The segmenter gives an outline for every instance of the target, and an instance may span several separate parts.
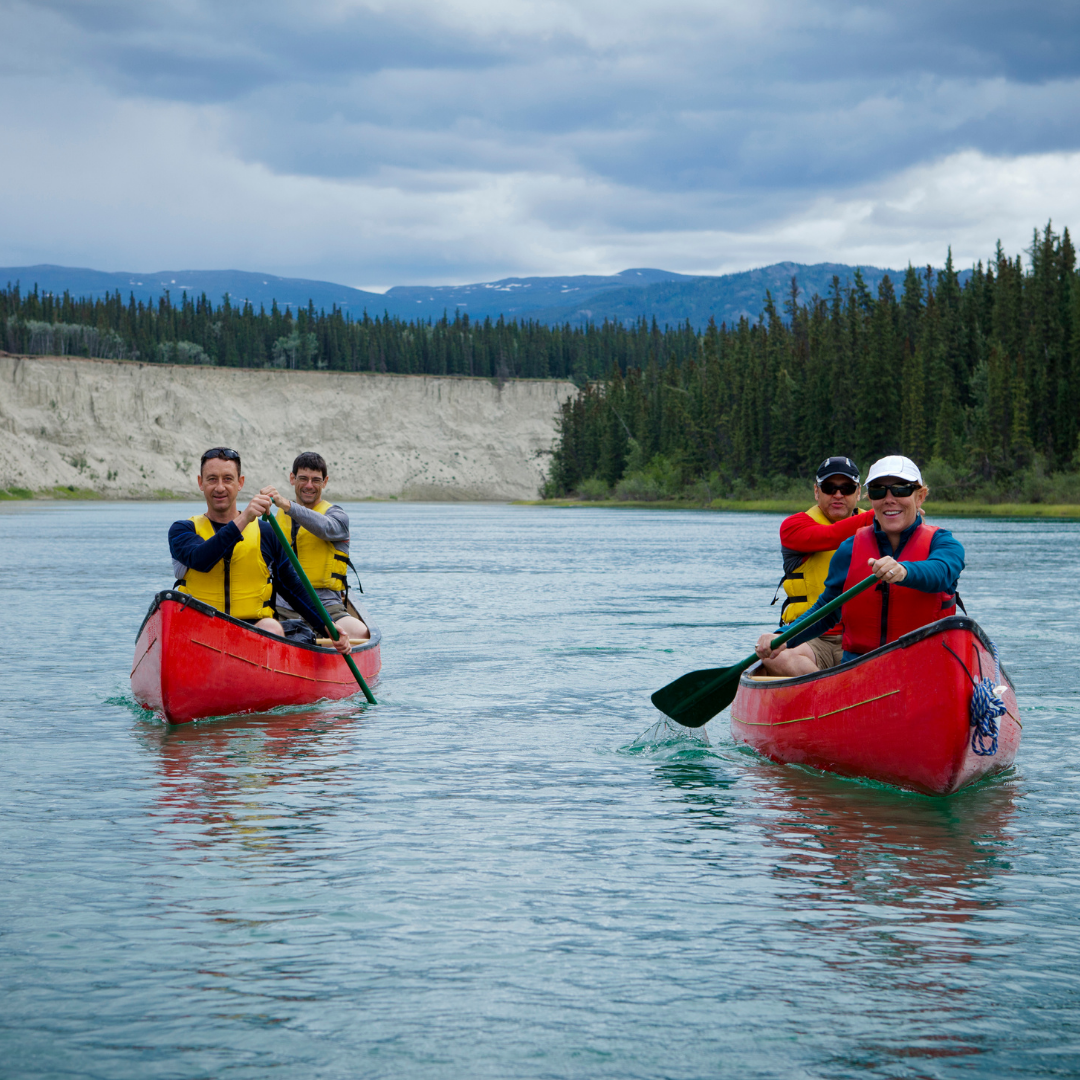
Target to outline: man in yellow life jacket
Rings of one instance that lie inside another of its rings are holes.
[[[826,459],[817,470],[814,487],[815,505],[805,511],[786,518],[779,528],[784,575],[780,585],[786,595],[781,613],[780,631],[811,608],[824,589],[831,559],[839,545],[873,520],[872,510],[860,514],[855,508],[861,493],[859,472],[851,458],[833,456]],[[797,647],[785,650],[772,659],[762,660],[769,675],[796,676],[839,665],[842,658],[842,626]],[[771,640],[775,632],[761,637]]]
[[[216,447],[202,455],[198,484],[206,499],[206,512],[173,523],[169,531],[169,542],[179,590],[261,630],[281,636],[284,631],[270,604],[273,596],[284,597],[318,634],[325,633],[319,613],[312,605],[295,570],[269,524],[260,520],[272,505],[269,495],[257,494],[243,511],[237,510],[237,500],[244,483],[239,453],[228,448]],[[343,634],[334,646],[342,653],[350,652],[348,636]]]
[[[324,499],[323,494],[329,480],[326,460],[316,452],[303,452],[295,458],[289,478],[295,497],[291,499],[281,496],[274,487],[262,488],[262,494],[270,497],[278,509],[278,523],[294,550],[305,572],[341,634],[356,640],[368,639],[371,633],[363,621],[350,614],[346,606],[347,594],[346,570],[349,564],[350,525],[348,515],[341,507]],[[276,609],[282,618],[298,618],[298,614],[279,602]]]

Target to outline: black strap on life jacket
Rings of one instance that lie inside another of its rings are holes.
[[[804,580],[804,575],[801,571],[800,572],[786,573],[780,580],[776,588],[773,599],[770,606],[774,606],[779,598],[784,582],[788,580]],[[791,596],[785,602],[784,606],[786,607],[788,603],[803,602],[807,601],[807,595],[801,596]]]
[[[291,537],[290,542],[294,551],[298,556],[298,534],[301,527],[299,523],[295,518],[291,518]],[[341,573],[334,572],[329,576],[333,579],[337,579],[341,581],[346,600],[348,596],[348,587],[347,572],[343,568]],[[335,560],[343,561],[356,572],[355,568],[348,557],[335,550],[334,555]],[[363,590],[357,573],[358,589],[362,595]]]
[[[887,642],[888,630],[888,613],[890,590],[889,585],[881,581],[876,587],[876,591],[882,592],[880,630],[880,646],[884,646]]]
[[[347,556],[335,549],[334,552],[334,559],[342,565],[339,572],[334,572],[330,574],[331,578],[339,580],[347,596],[348,588],[347,574],[346,565],[351,565]]]
[[[224,565],[223,569],[224,577],[224,610],[226,615],[231,614],[231,586],[230,582],[231,562],[231,550],[223,559]]]
[[[782,589],[783,584],[786,579],[786,575],[780,579],[777,586],[772,600],[770,606],[774,606],[778,600]]]
[[[784,574],[777,586],[770,606],[774,606],[779,598],[784,582],[788,580],[804,580],[805,574],[797,568],[808,560],[809,555],[781,546],[782,563]],[[782,607],[781,616],[788,605],[794,603],[807,602],[807,595],[787,597]]]
[[[346,555],[345,560],[348,566],[351,567],[355,575],[356,575],[358,591],[363,594],[362,584],[359,578],[358,572],[355,566],[350,559]],[[346,584],[346,597],[347,599],[348,588],[347,581]]]

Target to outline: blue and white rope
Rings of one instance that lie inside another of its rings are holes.
[[[995,664],[994,681],[986,676],[974,686],[970,709],[970,723],[973,728],[971,740],[972,751],[979,756],[992,756],[997,753],[999,729],[997,719],[1006,713],[1007,709],[999,694],[1004,691],[1004,687],[997,685],[1000,678],[1000,666],[996,646],[990,642]]]

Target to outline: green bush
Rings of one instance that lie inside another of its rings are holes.
[[[656,501],[671,497],[657,478],[644,472],[636,472],[622,478],[615,487],[615,498],[620,501]]]
[[[718,473],[714,472],[707,478],[700,478],[684,489],[681,497],[687,501],[698,503],[707,506],[715,499],[724,497],[730,485],[724,484]]]
[[[610,490],[605,482],[598,477],[591,477],[581,482],[576,493],[585,501],[598,501],[607,499],[610,495]]]
[[[643,469],[628,470],[615,487],[615,498],[621,501],[654,501],[677,498],[682,487],[682,473],[679,463],[661,454],[656,454]],[[631,447],[629,461],[640,460],[640,455],[634,455],[635,447]]]
[[[921,470],[925,484],[929,487],[932,497],[940,501],[957,501],[964,498],[970,485],[964,483],[957,471],[946,460],[936,457]]]

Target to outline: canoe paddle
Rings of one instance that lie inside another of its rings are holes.
[[[729,668],[706,669],[690,672],[653,693],[650,699],[659,710],[683,726],[692,728],[701,727],[733,701],[736,695],[741,674],[759,659],[755,653]],[[812,618],[804,615],[770,642],[771,648],[776,648],[813,623],[834,611],[879,580],[873,573],[862,581],[813,613]]]
[[[332,620],[318,595],[312,586],[295,553],[285,537],[275,517],[266,512],[262,519],[269,522],[277,538],[293,565],[312,603],[324,621],[328,633],[334,642],[340,637],[340,633]],[[350,655],[342,655],[369,703],[378,704]]]

